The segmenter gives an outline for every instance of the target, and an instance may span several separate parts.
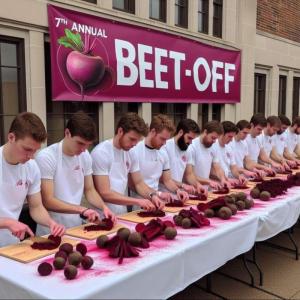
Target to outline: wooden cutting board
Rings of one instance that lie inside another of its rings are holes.
[[[85,232],[84,227],[90,225],[94,225],[92,224],[84,224],[86,225],[82,225],[75,227],[70,228],[66,230],[66,234],[72,236],[88,240],[93,240],[97,238],[98,236],[103,235],[107,235],[115,232],[119,229],[126,226],[120,224],[116,224],[112,229],[108,231],[109,230],[88,231],[86,231]]]
[[[44,250],[32,249],[31,246],[34,242],[30,240],[26,240],[20,243],[0,248],[0,255],[23,263],[28,263],[47,256],[52,254],[58,251],[58,248],[51,250]],[[74,246],[81,241],[75,240],[64,236],[63,238],[62,236],[62,243],[69,243],[73,245]]]
[[[166,212],[172,213],[176,213],[183,209],[187,209],[188,205],[184,205],[183,207],[169,207],[165,206],[163,210]]]
[[[120,219],[131,222],[138,223],[143,223],[151,221],[152,219],[156,219],[158,217],[141,217],[136,214],[142,210],[137,210],[135,211],[121,215],[118,216],[118,219]]]

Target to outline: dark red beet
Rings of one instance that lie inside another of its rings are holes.
[[[89,231],[95,231],[106,230],[108,231],[112,229],[113,227],[113,221],[109,218],[104,218],[101,222],[100,224],[94,225],[88,225],[84,227],[84,230]]]
[[[182,201],[178,200],[174,200],[171,202],[166,204],[166,207],[183,207],[184,205]]]
[[[63,251],[67,253],[68,255],[73,252],[73,245],[69,243],[63,243],[59,248],[60,251]]]
[[[154,211],[142,211],[137,213],[138,216],[143,217],[163,217],[165,216],[165,212],[161,210],[158,209]]]
[[[199,195],[198,193],[194,195],[189,195],[189,199],[192,200],[197,200],[202,201],[207,200],[207,196],[206,195],[201,193]]]
[[[228,194],[229,192],[229,188],[226,186],[218,190],[213,191],[213,194]]]
[[[190,219],[191,223],[191,226],[188,227],[194,227],[199,228],[203,226],[207,226],[210,225],[210,222],[203,214],[196,210],[191,207],[189,210],[181,210],[178,215],[182,217],[182,218],[186,218]]]
[[[42,263],[38,266],[38,271],[41,276],[46,276],[50,275],[53,269],[52,265],[50,263],[44,262]]]
[[[66,261],[68,256],[68,255],[65,251],[61,251],[61,250],[57,252],[56,251],[55,258],[57,257],[61,257],[65,259]]]
[[[77,275],[78,271],[76,267],[73,265],[70,265],[66,266],[64,270],[64,274],[66,278],[66,279],[70,280],[74,279]]]
[[[84,245],[86,244],[80,243],[76,245],[76,250],[82,254],[82,256],[86,256],[85,255],[87,252],[87,247]]]
[[[236,185],[235,184],[234,189],[246,189],[250,188],[246,185],[238,184],[239,185]]]
[[[84,269],[86,270],[91,268],[94,262],[93,259],[89,256],[84,256],[81,261],[81,264],[83,268]]]
[[[51,250],[55,249],[60,245],[61,241],[61,237],[58,236],[54,237],[53,235],[49,235],[48,238],[49,242],[35,242],[30,246],[34,249],[41,250]]]

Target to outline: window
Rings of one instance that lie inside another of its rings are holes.
[[[138,113],[138,106],[139,104],[135,102],[115,102],[114,105],[114,119],[115,125],[114,123],[114,128],[116,128],[117,124],[119,121],[122,115],[126,114],[128,112],[133,112]]]
[[[0,36],[0,143],[1,145],[5,143],[10,126],[12,121],[17,114],[23,111],[26,111],[26,97],[25,74],[25,69],[24,62],[25,64],[24,51],[24,41],[21,39],[17,39],[8,37]]]
[[[198,31],[204,33],[208,33],[208,0],[198,0]]]
[[[175,25],[178,26],[186,28],[188,27],[188,0],[175,0]]]
[[[212,104],[212,120],[221,121],[221,112],[222,104]]]
[[[285,115],[286,111],[286,91],[287,77],[283,75],[280,75],[279,78],[279,89],[278,106],[278,112],[279,116],[281,114]]]
[[[207,104],[201,104],[197,107],[199,108],[198,113],[198,123],[200,127],[201,130],[208,121],[209,119],[209,105]]]
[[[164,22],[166,22],[166,0],[150,0],[149,4],[150,18]]]
[[[68,120],[71,115],[79,110],[81,110],[85,112],[91,116],[96,124],[97,130],[99,133],[98,107],[98,102],[79,102],[67,101],[63,102],[59,101],[52,101],[51,88],[51,74],[50,51],[50,44],[45,42],[45,77],[46,86],[47,124],[47,129],[48,135],[47,144],[50,145],[59,141],[64,138],[64,129],[66,124]],[[95,146],[99,141],[94,141]]]
[[[299,110],[300,92],[300,77],[294,77],[293,80],[293,102],[292,113],[293,119],[299,115]]]
[[[123,11],[128,13],[135,14],[135,0],[113,0],[113,8],[119,10]]]
[[[265,105],[266,85],[266,74],[256,73],[255,72],[254,79],[254,114],[256,113],[260,113],[265,114]]]
[[[213,0],[213,35],[217,37],[222,38],[222,20],[223,4],[223,0]]]
[[[187,117],[187,104],[183,103],[153,103],[152,106],[152,116],[159,114],[163,114],[167,115],[174,123],[176,127],[177,125],[181,119],[183,119]]]

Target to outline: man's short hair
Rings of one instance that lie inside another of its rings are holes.
[[[213,132],[215,132],[219,135],[223,134],[223,128],[220,122],[215,120],[213,120],[208,122],[204,125],[203,130],[204,132],[206,129],[207,134],[209,134]]]
[[[24,112],[17,115],[12,122],[9,131],[9,133],[13,133],[15,135],[16,139],[21,139],[26,137],[30,137],[34,140],[39,143],[43,143],[47,139],[47,135],[45,127],[42,121],[36,114],[29,112]]]
[[[223,134],[225,135],[227,133],[232,132],[236,133],[238,132],[238,128],[237,127],[233,122],[229,121],[224,121],[220,124],[222,124],[223,130]]]
[[[300,127],[300,117],[298,116],[293,119],[292,126],[297,125],[297,127]]]
[[[181,130],[185,133],[192,132],[196,134],[200,134],[200,129],[198,125],[194,120],[190,119],[183,119],[178,123],[175,134],[179,134],[177,133]]]
[[[279,117],[272,115],[274,116],[270,116],[267,118],[267,122],[270,126],[274,127],[273,126],[279,127],[277,128],[281,127],[281,121]]]
[[[285,126],[290,126],[291,124],[291,122],[289,118],[284,115],[280,115],[278,116],[282,124],[287,125]]]
[[[159,133],[165,129],[172,133],[175,131],[174,125],[172,121],[167,115],[160,114],[153,116],[150,126],[150,130],[155,129],[156,132]]]
[[[237,122],[236,126],[238,129],[240,131],[246,128],[249,129],[251,129],[251,125],[249,121],[245,120],[241,120]]]
[[[123,115],[118,122],[116,127],[115,130],[115,134],[117,134],[119,128],[122,128],[124,133],[128,133],[130,131],[134,131],[141,135],[145,137],[148,133],[148,128],[145,122],[138,114],[131,112],[130,112]]]
[[[267,121],[264,115],[260,113],[256,113],[258,114],[253,115],[250,121],[251,125],[252,123],[254,127],[255,127],[259,125],[263,127],[266,127],[267,125]]]
[[[66,130],[67,128],[70,132],[72,137],[74,136],[78,136],[88,141],[95,141],[97,138],[97,131],[96,126],[93,120],[89,115],[82,111],[78,111],[71,116],[66,125]]]

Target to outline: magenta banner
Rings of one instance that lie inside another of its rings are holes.
[[[145,28],[61,8],[56,6],[48,5],[48,15],[51,45],[52,100],[67,101],[95,101],[154,102],[233,103],[240,102],[241,51],[229,50],[211,46],[189,39]]]

